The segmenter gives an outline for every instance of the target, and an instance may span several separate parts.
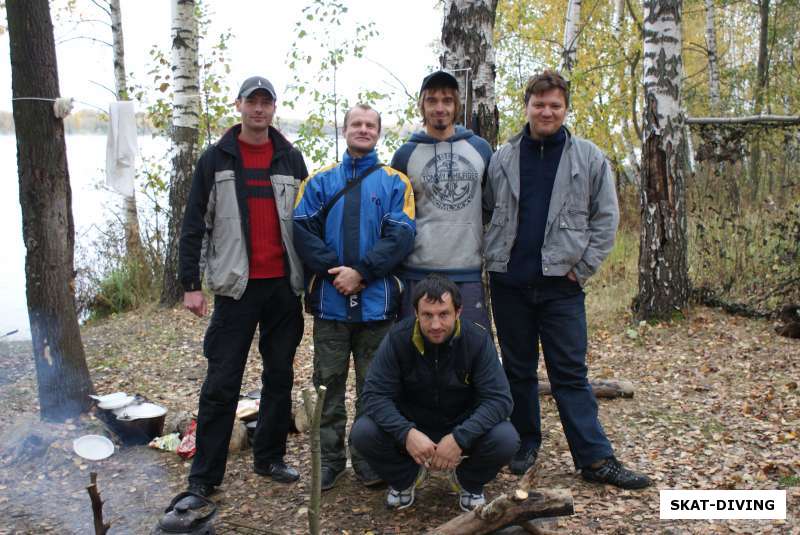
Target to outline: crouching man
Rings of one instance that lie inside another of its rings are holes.
[[[380,345],[367,375],[362,400],[364,415],[354,423],[350,437],[353,445],[381,477],[390,484],[387,503],[390,508],[402,509],[414,503],[415,491],[430,470],[449,470],[452,485],[459,492],[459,505],[466,512],[485,502],[483,488],[512,457],[519,446],[519,437],[512,424],[507,421],[512,409],[510,389],[490,335],[475,323],[460,320],[462,305],[461,294],[454,283],[439,275],[430,275],[415,285],[411,299],[417,316],[406,319],[394,325]]]

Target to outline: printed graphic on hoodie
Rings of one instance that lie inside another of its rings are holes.
[[[453,211],[461,210],[470,204],[478,191],[482,174],[468,159],[458,153],[446,152],[437,155],[428,161],[422,170],[421,177],[427,194],[435,206],[442,210]]]

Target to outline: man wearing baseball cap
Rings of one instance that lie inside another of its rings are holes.
[[[462,112],[458,82],[453,75],[445,71],[437,71],[425,77],[420,88],[418,107],[423,120],[423,130],[415,133],[395,154],[390,165],[408,176],[413,186],[416,205],[417,227],[414,250],[405,260],[399,273],[406,283],[406,291],[401,304],[400,317],[413,317],[414,309],[409,298],[416,283],[431,273],[437,273],[455,282],[462,296],[463,304],[462,318],[479,324],[488,330],[489,321],[481,276],[482,214],[481,202],[482,186],[492,153],[489,143],[469,130],[455,124]]]
[[[195,456],[189,476],[189,491],[208,497],[223,480],[233,423],[247,357],[257,326],[259,330],[258,346],[263,365],[260,410],[254,438],[254,472],[280,482],[293,482],[300,475],[283,461],[290,418],[294,355],[304,329],[299,296],[304,286],[301,263],[293,247],[292,209],[300,181],[308,175],[302,154],[271,124],[276,110],[276,92],[268,79],[254,75],[243,82],[234,103],[242,121],[228,130],[216,143],[205,150],[197,163],[183,221],[179,254],[181,281],[185,291],[184,305],[199,318],[207,313],[207,304],[201,286],[201,264],[205,269],[205,285],[214,295],[214,308],[203,345],[209,368],[200,393]]]

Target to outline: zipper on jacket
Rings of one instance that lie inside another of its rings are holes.
[[[435,405],[437,408],[441,405],[439,401],[440,397],[439,370],[439,349],[438,345],[435,346],[434,363],[434,371],[435,393]]]
[[[540,160],[543,160],[544,147],[544,143],[541,143],[540,146]]]

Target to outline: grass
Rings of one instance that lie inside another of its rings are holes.
[[[601,266],[599,270],[588,282],[586,288],[586,300],[587,318],[590,330],[601,329],[606,329],[619,326],[620,321],[630,321],[630,308],[632,300],[638,291],[638,267],[639,237],[638,232],[622,228],[618,233],[614,247],[608,257]]]

